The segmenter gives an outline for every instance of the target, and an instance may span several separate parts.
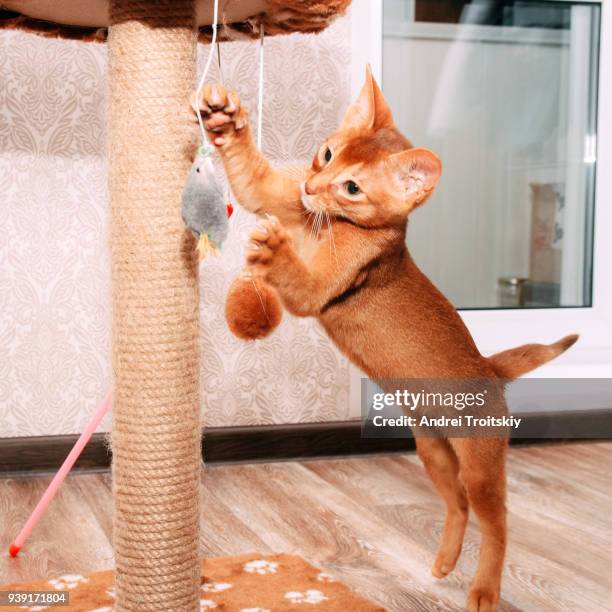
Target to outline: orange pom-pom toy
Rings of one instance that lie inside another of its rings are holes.
[[[227,293],[225,309],[226,321],[231,332],[240,339],[247,340],[261,339],[267,336],[280,324],[283,311],[279,296],[275,289],[259,278],[247,276],[240,276],[233,281]]]

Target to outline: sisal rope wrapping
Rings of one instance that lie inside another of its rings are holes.
[[[199,611],[200,568],[198,551],[200,444],[198,381],[198,301],[197,256],[192,235],[184,229],[180,211],[182,190],[192,162],[186,154],[193,142],[194,130],[188,103],[194,86],[196,41],[193,0],[112,0],[110,9],[109,64],[109,171],[113,296],[113,354],[114,386],[112,431],[117,610],[159,611]]]

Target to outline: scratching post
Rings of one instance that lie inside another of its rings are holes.
[[[109,190],[111,209],[114,398],[112,435],[115,512],[114,534],[116,557],[116,609],[145,611],[199,610],[200,565],[198,558],[200,431],[198,388],[198,304],[197,259],[194,245],[180,218],[181,192],[191,164],[186,152],[195,132],[189,113],[189,98],[195,87],[195,10],[192,0],[112,0],[110,4],[109,63]]]

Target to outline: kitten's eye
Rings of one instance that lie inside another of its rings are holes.
[[[356,195],[360,193],[360,189],[358,185],[353,181],[347,181],[345,184],[345,188],[347,192],[351,195]]]
[[[332,153],[330,149],[328,148],[327,147],[324,153],[324,159],[326,163],[329,163],[331,161],[332,157]]]

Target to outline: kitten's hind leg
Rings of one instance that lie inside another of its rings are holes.
[[[456,455],[447,440],[436,438],[416,438],[417,452],[437,490],[446,503],[447,509],[444,528],[436,558],[432,567],[432,574],[438,578],[442,578],[454,569],[461,552],[468,516],[468,499],[464,488],[459,479],[459,463]]]
[[[500,596],[500,587],[507,537],[505,499],[506,492],[505,459],[508,440],[503,438],[455,438],[450,440],[459,460],[460,468],[460,477],[466,488],[470,505],[477,517],[481,533],[480,555],[476,574],[472,582],[468,598],[468,612],[495,612]]]

